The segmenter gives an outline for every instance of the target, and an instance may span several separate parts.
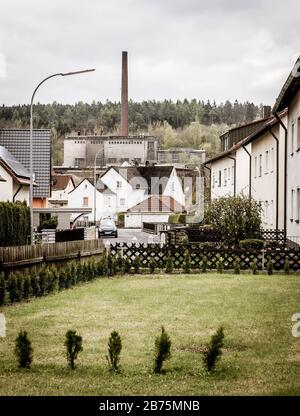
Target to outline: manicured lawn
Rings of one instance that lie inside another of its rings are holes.
[[[270,276],[201,274],[203,275],[180,275],[128,276],[110,279],[102,278],[59,293],[14,306],[2,308],[7,320],[7,338],[0,338],[0,395],[224,395],[257,395],[300,394],[300,339],[291,336],[291,316],[300,310],[300,276]],[[207,375],[202,367],[200,351],[220,324],[225,327],[225,347],[222,359],[215,374]],[[172,340],[172,358],[166,367],[166,374],[154,376],[152,369],[154,340],[163,323]],[[18,370],[13,352],[16,335],[20,329],[27,329],[32,341],[34,350],[34,360],[31,370]],[[65,332],[73,327],[83,336],[83,351],[79,356],[77,368],[73,371],[67,368],[63,343]],[[123,345],[121,360],[122,370],[120,374],[111,374],[108,370],[106,358],[107,342],[110,333],[115,328],[122,335]]]

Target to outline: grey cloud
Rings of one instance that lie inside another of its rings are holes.
[[[129,50],[130,97],[138,100],[147,99],[182,98],[215,99],[220,102],[229,99],[251,100],[272,104],[299,51],[298,19],[300,6],[297,0],[289,0],[289,9],[295,12],[287,13],[287,6],[280,1],[262,0],[244,1],[236,0],[118,0],[103,1],[96,0],[25,0],[11,0],[1,6],[0,25],[0,53],[5,56],[7,77],[0,77],[0,104],[24,103],[29,101],[33,87],[45,76],[53,72],[92,67],[98,68],[95,73],[84,76],[52,81],[41,89],[37,98],[42,102],[60,101],[66,102],[119,99],[120,91],[120,63],[122,50]]]

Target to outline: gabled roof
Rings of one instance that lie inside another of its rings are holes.
[[[14,177],[15,181],[16,181],[21,184],[25,184],[29,185],[30,183],[30,174],[28,170],[3,146],[0,146],[0,163],[9,174]]]
[[[48,198],[50,195],[50,176],[51,154],[51,129],[33,129],[33,170],[35,174],[35,181],[38,186],[33,189],[33,196],[40,198]],[[30,129],[16,129],[0,128],[0,145],[5,147],[28,171],[30,168]]]
[[[140,213],[163,212],[170,213],[168,212],[180,213],[184,211],[184,207],[171,196],[155,195],[150,195],[144,200],[138,204],[130,208],[127,212],[130,213]]]
[[[52,180],[53,184],[52,187],[52,191],[54,191],[65,190],[68,185],[70,180],[71,180],[74,187],[75,187],[75,185],[73,179],[71,175],[61,175],[55,174],[53,175],[52,176]]]
[[[293,68],[283,86],[277,98],[274,106],[272,110],[273,114],[277,113],[282,110],[286,108],[299,89],[300,87],[300,56],[299,56]]]

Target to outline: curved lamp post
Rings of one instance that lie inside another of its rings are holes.
[[[89,69],[85,70],[63,73],[56,73],[49,76],[42,80],[37,86],[34,91],[32,95],[30,107],[30,192],[29,196],[30,212],[30,244],[34,244],[33,237],[33,101],[36,93],[39,87],[46,81],[51,78],[59,76],[64,76],[75,75],[95,71],[95,69]]]

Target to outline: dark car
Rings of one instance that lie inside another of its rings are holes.
[[[100,221],[99,231],[98,229],[98,231],[99,237],[106,236],[113,236],[117,238],[118,236],[118,231],[116,226],[113,220],[107,219]]]

